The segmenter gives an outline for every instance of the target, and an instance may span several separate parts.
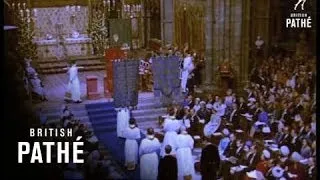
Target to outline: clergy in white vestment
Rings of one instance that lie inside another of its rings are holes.
[[[76,61],[72,61],[71,63],[71,67],[66,69],[68,69],[67,73],[69,74],[68,90],[71,95],[71,100],[74,102],[80,103],[81,101],[80,82],[78,76],[78,69],[84,68],[82,67],[78,67],[75,62]]]
[[[215,114],[212,114],[210,120],[205,126],[203,131],[205,136],[207,137],[211,137],[211,135],[217,131],[220,126],[221,122],[221,117]]]
[[[194,160],[192,156],[192,150],[194,147],[194,141],[192,137],[188,134],[185,127],[181,127],[180,133],[177,137],[177,149],[176,154],[178,165],[178,175],[179,179],[184,179],[188,177],[190,177],[189,178],[193,176],[195,172],[194,165]]]
[[[163,126],[163,130],[165,133],[161,149],[160,154],[163,157],[165,154],[165,147],[166,145],[170,145],[172,148],[172,154],[174,154],[177,146],[176,143],[176,138],[178,134],[177,134],[181,126],[181,122],[177,120],[175,116],[174,115],[174,111],[170,110],[169,115],[169,116],[165,118]]]
[[[134,170],[136,166],[137,163],[138,165],[138,144],[137,140],[141,138],[140,131],[140,129],[136,126],[136,122],[134,118],[131,118],[129,121],[129,125],[124,132],[124,137],[126,138],[125,145],[125,166],[126,166],[128,170]]]
[[[187,83],[189,75],[195,67],[194,66],[192,59],[191,54],[188,52],[186,57],[185,57],[183,61],[183,65],[181,79],[181,87],[183,92],[186,92],[187,88]]]
[[[157,152],[160,148],[161,145],[158,139],[154,137],[154,132],[153,128],[149,128],[147,131],[147,138],[143,139],[140,145],[139,151],[140,159],[140,179],[143,180],[156,180],[158,175],[158,168],[159,160]]]
[[[125,108],[120,108],[120,110],[118,110],[117,115],[117,136],[122,138],[126,138],[124,136],[124,132],[129,126],[130,113],[129,109]]]

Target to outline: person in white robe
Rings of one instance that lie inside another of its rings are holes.
[[[205,126],[203,131],[205,136],[207,137],[211,137],[211,135],[217,131],[220,126],[221,122],[221,117],[215,114],[212,114],[210,120]]]
[[[120,108],[117,113],[117,136],[123,138],[125,138],[124,133],[124,132],[129,126],[130,112],[128,108]]]
[[[183,61],[183,65],[181,79],[181,87],[183,92],[186,92],[187,90],[187,83],[189,76],[189,75],[193,70],[195,68],[190,53],[187,53],[187,55],[184,59]]]
[[[147,137],[141,141],[140,148],[139,147],[140,163],[140,179],[143,180],[156,180],[158,175],[158,170],[159,160],[157,152],[158,152],[161,146],[161,145],[158,139],[154,137],[154,132],[153,128],[149,128],[147,131]]]
[[[136,122],[134,118],[131,118],[129,122],[129,125],[124,132],[124,137],[126,138],[125,145],[125,166],[126,166],[128,170],[134,170],[136,166],[137,163],[138,165],[138,144],[137,140],[141,138],[140,129],[136,126]]]
[[[192,150],[194,147],[194,141],[192,137],[188,134],[185,127],[181,127],[181,131],[180,133],[177,137],[177,149],[176,154],[178,166],[178,175],[179,179],[183,179],[187,177],[194,176],[195,171],[194,166],[194,160],[192,156]]]
[[[67,68],[63,68],[68,70],[67,73],[69,74],[68,91],[71,95],[71,100],[74,102],[79,103],[81,102],[81,98],[80,83],[78,76],[78,70],[84,68],[76,65],[75,61],[74,60],[71,64],[71,67]],[[70,99],[65,99],[68,100]],[[67,96],[66,98],[68,98]]]
[[[170,145],[172,148],[172,154],[175,154],[176,146],[177,148],[176,141],[177,134],[181,126],[181,122],[177,120],[175,116],[174,117],[174,112],[169,112],[169,116],[164,120],[163,129],[163,130],[165,133],[161,149],[160,154],[162,157],[165,155],[165,147],[166,145]]]

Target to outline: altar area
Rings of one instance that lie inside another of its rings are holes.
[[[55,58],[58,60],[62,60],[66,57],[73,56],[88,56],[93,54],[91,39],[87,34],[88,24],[88,7],[82,6],[66,6],[64,7],[36,8],[33,9],[34,21],[34,28],[35,36],[34,41],[37,46],[37,55],[40,61],[42,60]]]

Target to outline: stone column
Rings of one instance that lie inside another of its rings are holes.
[[[213,85],[215,90],[219,89],[218,84],[220,83],[220,79],[218,75],[218,67],[221,62],[224,58],[224,45],[225,47],[224,36],[225,16],[224,17],[225,12],[224,1],[217,0],[213,0],[213,4],[212,8],[214,9],[213,14],[213,19],[214,17],[213,24],[213,40],[212,38],[213,44],[213,60],[214,58],[211,68],[212,68],[213,80]]]
[[[214,9],[213,8],[213,0],[207,0],[206,13],[206,19],[205,24],[206,22],[205,37],[205,49],[206,47],[205,54],[205,74],[202,75],[203,81],[205,86],[203,87],[207,90],[211,90],[213,85],[213,73],[214,75],[213,67],[214,69],[213,62],[213,21],[214,23],[213,13]]]
[[[243,3],[245,3],[241,0],[232,0],[230,6],[231,11],[230,22],[231,29],[230,36],[231,42],[230,47],[231,45],[230,50],[231,54],[230,57],[232,64],[232,69],[233,67],[235,77],[234,82],[236,86],[235,86],[238,90],[239,85],[241,86],[241,75],[242,71],[241,66],[242,61],[247,61],[247,59],[242,59],[242,54],[241,49],[243,48],[242,37],[243,39],[242,34],[243,31],[242,26],[244,25],[243,12],[244,14],[243,7]]]
[[[223,36],[224,48],[223,46],[224,52],[223,57],[225,57],[221,60],[227,59],[231,60],[230,57],[230,47],[232,43],[231,32],[230,32],[232,28],[232,23],[231,21],[232,9],[233,11],[230,0],[225,0],[224,3],[223,13],[224,19],[223,17],[224,23]]]
[[[174,0],[161,0],[161,39],[164,44],[171,43],[173,43],[174,33]]]
[[[250,39],[250,28],[253,28],[251,27],[250,26],[250,11],[251,7],[250,0],[242,0],[242,21],[241,42],[242,46],[241,47],[241,51],[240,66],[239,80],[237,84],[238,90],[244,86],[248,81],[249,69],[248,70],[249,62],[249,57]]]
[[[270,7],[271,3],[269,2],[272,0],[266,0],[264,1],[255,1],[249,2],[247,3],[252,3],[252,13],[252,18],[251,20],[252,24],[250,28],[251,28],[251,40],[250,45],[253,49],[255,48],[254,41],[255,41],[257,36],[260,35],[264,41],[265,43],[265,47],[270,45],[270,31],[269,33],[270,26]],[[246,3],[245,1],[242,3]]]

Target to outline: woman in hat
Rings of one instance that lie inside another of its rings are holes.
[[[302,139],[302,146],[300,152],[300,153],[304,158],[308,158],[311,157],[312,153],[312,151],[307,140],[308,139]]]
[[[264,174],[266,174],[268,171],[270,167],[271,163],[270,164],[271,153],[267,150],[263,150],[260,158],[260,162],[257,164],[256,169],[257,170],[263,173]]]
[[[85,67],[76,66],[76,61],[71,61],[71,67],[67,68],[63,68],[68,70],[67,73],[69,74],[68,91],[71,95],[71,99],[73,102],[80,103],[81,101],[80,82],[78,76],[78,69],[81,69]],[[69,100],[70,97],[65,97],[66,99],[64,100]]]
[[[125,166],[126,166],[128,170],[134,170],[136,165],[138,162],[138,145],[137,140],[141,138],[140,131],[140,129],[136,126],[136,122],[134,118],[131,118],[129,121],[129,125],[124,132],[124,137],[126,138],[125,145]]]
[[[157,152],[160,148],[161,145],[158,139],[154,137],[154,132],[153,128],[148,128],[146,138],[142,140],[140,146],[139,150],[140,160],[140,179],[145,180],[153,180],[157,179],[158,173],[158,169],[159,159],[157,153]]]
[[[205,126],[203,130],[204,134],[206,137],[210,137],[211,135],[217,131],[220,126],[221,122],[221,117],[215,114],[214,113],[211,117],[211,119]]]
[[[229,135],[230,137],[230,133],[229,130],[225,128],[222,132],[224,137],[220,140],[218,147],[219,153],[221,157],[224,153],[224,152],[229,145],[229,144],[231,141]],[[234,137],[234,134],[233,135]]]

